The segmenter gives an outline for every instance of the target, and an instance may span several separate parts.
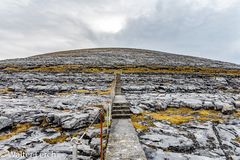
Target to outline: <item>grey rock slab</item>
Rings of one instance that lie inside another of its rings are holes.
[[[59,153],[70,154],[72,153],[72,149],[73,145],[71,143],[65,142],[63,143],[59,143],[52,146],[50,146],[44,150],[42,151],[50,152]]]
[[[131,112],[135,114],[139,114],[145,111],[140,107],[136,106],[132,106],[134,107],[130,107]]]
[[[231,114],[236,110],[235,107],[231,104],[225,104],[222,109],[222,113],[225,114]]]
[[[27,146],[25,151],[27,152],[25,153],[41,153],[42,150],[48,146],[48,144],[44,143],[36,143],[32,142]]]
[[[62,122],[62,125],[63,129],[78,129],[84,127],[88,124],[88,120],[89,114],[78,114],[80,115],[75,115],[75,116],[69,119]]]
[[[218,143],[217,138],[212,128],[212,124],[209,122],[205,123],[201,123],[203,124],[196,123],[191,125],[186,126],[186,130],[193,134],[200,147],[205,148],[220,148]]]
[[[4,128],[12,126],[13,124],[12,120],[7,117],[1,116],[0,117],[0,130],[4,129]]]
[[[100,146],[100,138],[92,138],[90,144],[91,147],[94,148],[97,146]]]
[[[150,106],[145,104],[144,104],[140,104],[137,106],[143,110],[147,110],[151,108],[147,106]]]
[[[77,157],[78,160],[93,160],[93,157],[89,156],[85,156],[79,155]],[[71,154],[69,157],[69,160],[72,160],[73,159]]]
[[[202,108],[203,104],[202,106],[203,102],[201,100],[195,99],[183,99],[182,98],[181,103],[180,105],[184,107],[189,107],[193,109],[198,109]]]
[[[232,104],[234,100],[233,97],[237,97],[237,95],[235,94],[224,93],[220,94],[214,94],[192,93],[175,93],[161,94],[149,93],[139,94],[133,93],[135,94],[131,94],[127,93],[126,97],[130,104],[133,111],[137,113],[136,106],[144,110],[155,111],[162,110],[166,108],[167,107],[177,107],[175,108],[184,107],[188,107],[194,109],[200,109],[204,108],[207,109],[211,109],[222,110],[224,106],[231,106],[227,108],[226,107],[226,112],[233,112],[231,111],[235,109],[231,107],[234,105]]]
[[[100,128],[97,128],[91,127],[87,130],[86,135],[87,136],[90,138],[93,138],[98,136],[100,132]],[[104,135],[107,131],[107,129],[105,128],[103,128],[103,133]]]
[[[83,111],[77,112],[54,112],[50,113],[47,115],[47,119],[49,123],[56,124],[62,126],[63,129],[78,129],[82,127],[85,127],[89,122],[89,116],[91,112],[92,111],[95,113],[95,111],[93,110],[89,110],[89,113],[84,113],[84,109]]]
[[[88,145],[82,144],[77,146],[77,150],[79,151],[81,155],[88,156],[97,156],[100,154],[98,153]]]
[[[203,104],[203,108],[210,109],[214,109],[214,105],[215,106],[213,102],[214,101],[204,101]]]
[[[212,158],[224,156],[224,154],[221,148],[216,135],[213,129],[212,123],[211,122],[207,122],[203,123],[196,122],[192,124],[188,124],[184,125],[189,134],[192,135],[193,138],[195,142],[195,148],[196,148],[194,152],[195,153],[202,156],[212,157]]]
[[[150,130],[157,134],[163,133],[167,135],[173,135],[177,133],[180,134],[184,135],[188,134],[184,131],[174,127],[169,124],[164,123],[160,122],[153,122],[153,124],[157,127],[150,127]]]
[[[193,146],[194,144],[192,140],[185,137],[181,135],[170,135],[152,134],[149,134],[141,136],[141,142],[145,144],[146,145],[155,146],[155,147],[167,149],[168,148],[173,148],[180,151],[183,150],[189,150],[194,147]]]
[[[191,154],[178,153],[170,152],[165,152],[161,150],[157,150],[157,153],[156,151],[154,155],[153,153],[153,158],[149,158],[152,160],[225,160],[225,157],[212,158],[204,156],[200,156]]]
[[[54,85],[48,85],[44,86],[40,85],[31,85],[27,87],[26,90],[34,92],[42,92],[51,93],[49,94],[54,93],[59,91],[59,90],[58,86]]]
[[[146,160],[146,157],[144,152],[140,144],[138,139],[137,134],[132,124],[130,119],[113,119],[112,123],[111,132],[109,138],[106,154],[106,159],[109,160],[118,160],[127,159],[142,160]]]
[[[234,156],[240,156],[240,145],[235,140],[240,134],[240,125],[234,125],[218,124],[220,125],[216,126],[216,130],[217,130],[220,141],[222,145],[222,149],[224,150],[226,154]]]
[[[234,101],[233,103],[236,108],[240,108],[240,101]]]
[[[222,110],[225,105],[227,105],[227,104],[220,101],[216,101],[215,103],[214,101],[215,109],[218,110]]]

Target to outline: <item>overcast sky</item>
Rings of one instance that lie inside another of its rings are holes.
[[[64,50],[84,48],[101,47],[127,47],[142,48],[203,57],[232,62],[240,64],[240,0],[0,0],[0,59],[14,58],[19,57],[25,57],[42,53]]]

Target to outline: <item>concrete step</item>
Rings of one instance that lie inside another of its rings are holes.
[[[113,103],[114,108],[116,105],[116,107],[121,106],[128,106],[129,108],[129,104],[127,103]]]
[[[131,112],[128,108],[128,110],[114,110],[113,109],[112,114],[131,114]]]
[[[117,103],[121,103],[124,104],[129,102],[127,101],[125,96],[123,95],[118,95],[116,94],[113,102],[114,104]]]
[[[112,110],[114,111],[115,110],[130,110],[128,106],[121,106],[115,107],[117,106],[113,106]]]
[[[112,118],[115,119],[126,119],[130,118],[131,114],[112,114]]]
[[[127,102],[118,102],[114,101],[113,104],[114,105],[129,105],[129,103]]]
[[[109,136],[108,143],[106,151],[106,158],[104,159],[111,160],[147,160],[147,159],[141,145],[139,141],[139,139],[130,119],[113,119],[111,127],[111,131]]]

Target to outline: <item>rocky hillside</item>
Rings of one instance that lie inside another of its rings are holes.
[[[210,68],[237,69],[240,69],[240,65],[218,61],[201,58],[186,56],[155,51],[138,49],[118,48],[104,48],[100,49],[86,49],[65,51],[45,54],[26,58],[8,60],[0,61],[1,67],[3,69],[9,67],[19,67],[31,69],[41,66],[74,65],[83,68],[89,68],[93,67],[104,68],[125,68],[134,67],[143,68],[162,69],[168,67],[187,67]]]
[[[116,73],[121,74],[122,84],[122,89],[130,104],[132,114],[131,118],[147,157],[151,160],[173,160],[177,159],[184,160],[202,159],[217,160],[240,160],[240,65],[206,59],[147,50],[118,48],[105,48],[103,49],[88,49],[58,52],[18,59],[0,61],[0,159],[10,159],[20,153],[25,153],[21,158],[29,160],[46,153],[51,153],[52,157],[47,159],[71,159],[71,137],[81,137],[86,129],[98,114],[101,108],[106,108],[111,102],[112,86]],[[93,126],[88,129],[82,144],[78,149],[79,159],[99,159],[99,119]]]

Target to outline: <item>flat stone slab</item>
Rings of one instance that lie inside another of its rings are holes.
[[[130,119],[113,119],[111,127],[111,132],[109,136],[109,138],[106,155],[106,159],[109,160],[147,160],[144,152],[139,141],[137,134],[132,124]]]
[[[129,102],[127,101],[125,95],[116,95],[113,103],[121,103],[125,104]]]

